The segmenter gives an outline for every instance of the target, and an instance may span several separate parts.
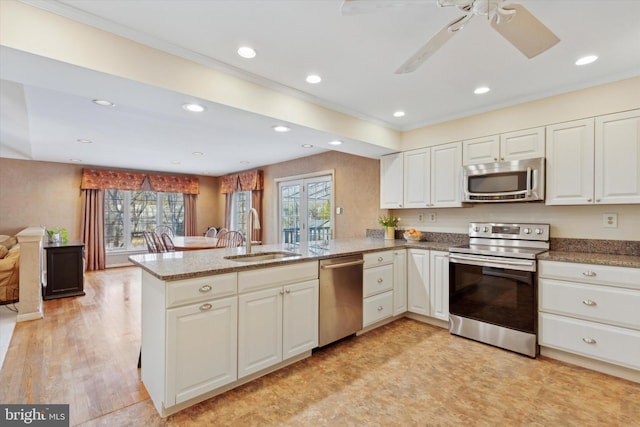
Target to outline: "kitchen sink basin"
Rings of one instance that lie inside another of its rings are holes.
[[[281,251],[275,252],[260,252],[240,255],[226,256],[225,259],[236,262],[249,262],[269,260],[275,260],[285,258],[301,256],[298,253]]]

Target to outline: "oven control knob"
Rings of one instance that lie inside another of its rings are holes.
[[[475,226],[474,229],[475,232],[479,232],[480,231],[480,227],[479,226]]]
[[[540,228],[536,228],[535,233],[539,235],[541,235],[543,232],[544,231]]]
[[[531,234],[531,230],[532,231],[530,228],[526,228],[523,230],[525,234]]]
[[[489,233],[489,227],[485,226],[484,228],[483,226],[483,232],[487,233],[488,231]]]

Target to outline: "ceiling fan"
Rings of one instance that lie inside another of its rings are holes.
[[[448,24],[436,34],[412,56],[396,70],[395,74],[403,74],[413,72],[460,30],[464,27],[467,22],[475,16],[482,16],[490,20],[491,26],[508,41],[528,58],[532,58],[547,50],[559,42],[559,38],[523,6],[515,3],[503,4],[504,0],[437,0],[437,5],[441,7],[457,7],[464,15]],[[351,15],[384,8],[395,8],[419,2],[415,0],[344,0],[342,6],[342,15]]]

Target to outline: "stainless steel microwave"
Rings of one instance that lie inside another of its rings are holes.
[[[545,190],[545,158],[540,158],[479,164],[463,166],[463,202],[524,202],[544,200]]]

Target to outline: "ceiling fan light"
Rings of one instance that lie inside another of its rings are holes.
[[[589,64],[594,62],[599,58],[595,55],[590,55],[579,58],[575,63],[575,65],[580,66]]]
[[[490,90],[490,88],[486,86],[482,86],[480,87],[479,87],[474,90],[474,94],[479,95],[488,93]]]

